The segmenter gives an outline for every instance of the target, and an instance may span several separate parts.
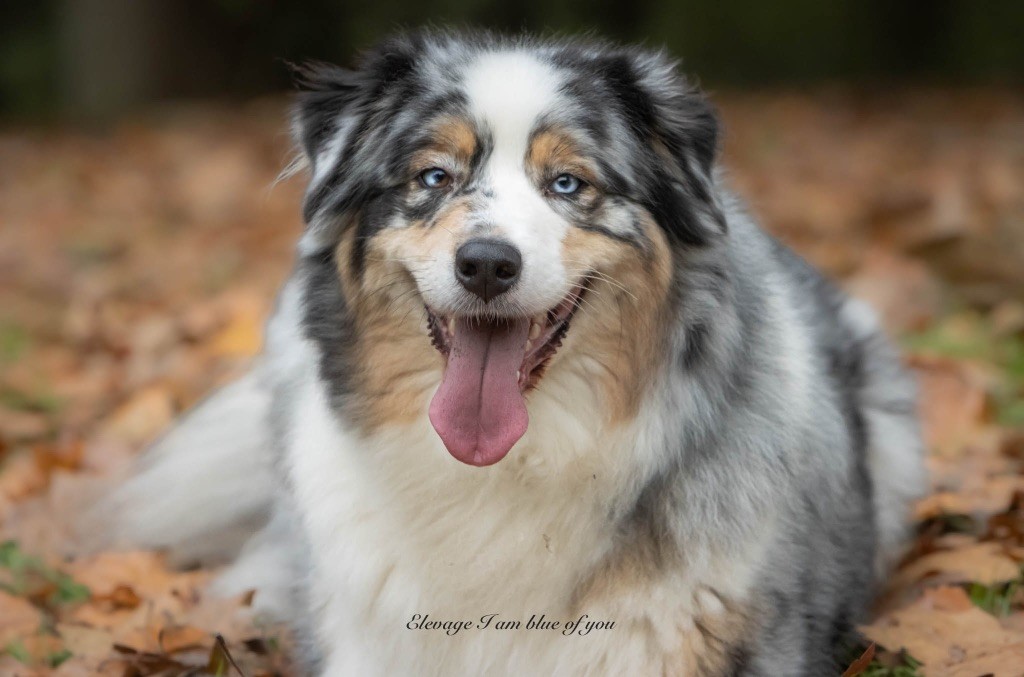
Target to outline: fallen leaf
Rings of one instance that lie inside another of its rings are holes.
[[[111,438],[138,447],[151,440],[171,422],[175,412],[173,401],[169,391],[161,387],[153,386],[140,391],[116,410],[105,422],[100,431],[101,436]]]
[[[50,476],[55,470],[74,471],[80,469],[82,464],[84,444],[79,440],[62,445],[38,444],[33,447],[33,455],[37,464],[45,475]]]
[[[909,564],[896,573],[891,585],[898,587],[908,587],[926,578],[948,583],[970,582],[988,585],[1010,581],[1019,578],[1021,574],[1019,563],[1006,555],[998,543],[986,542],[950,550],[938,551],[923,556]]]
[[[1013,657],[1024,638],[1021,634],[1004,629],[997,619],[974,606],[962,589],[945,587],[926,591],[916,602],[905,608],[891,613],[869,625],[861,628],[862,633],[872,641],[892,651],[904,648],[915,658],[924,663],[926,673],[930,675],[949,674],[948,668],[985,658]],[[1020,667],[1020,663],[1011,663],[1016,670]],[[1002,674],[1020,674],[1006,672]]]
[[[71,623],[57,623],[56,630],[64,645],[75,657],[82,658],[101,659],[109,656],[112,649],[112,635],[110,631],[95,627]]]
[[[953,587],[943,586],[928,592],[928,601],[933,609],[940,611],[952,611],[956,612],[965,611],[975,608],[973,604],[963,589],[959,587]]]
[[[1005,546],[1010,546],[1018,548],[1024,547],[1024,491],[1019,490],[1014,493],[1009,506],[1006,510],[990,517],[988,521],[986,533],[984,537],[988,540],[998,541]]]
[[[161,648],[165,653],[172,654],[183,650],[204,647],[210,644],[211,638],[210,634],[196,627],[184,625],[167,626],[160,631],[158,640]]]
[[[41,612],[25,599],[14,596],[0,589],[0,648],[17,638],[23,637],[35,632],[39,627],[42,620]]]
[[[45,632],[37,632],[20,638],[16,642],[18,650],[27,665],[37,667],[50,667],[68,658],[67,650],[59,638]],[[10,651],[10,644],[7,649]]]
[[[1008,336],[1018,335],[1024,337],[1024,303],[1014,299],[1007,299],[996,306],[993,310],[991,316],[992,328],[997,335]]]
[[[0,406],[0,439],[4,439],[8,443],[31,441],[45,436],[49,432],[50,426],[46,416],[39,412],[15,410]]]
[[[976,372],[967,368],[963,363],[940,357],[927,357],[918,355],[911,358],[909,363],[918,378],[920,390],[920,408],[927,445],[942,455],[950,456],[957,454],[964,445],[983,423],[986,415],[987,392],[985,380]]]
[[[247,296],[241,296],[236,299],[232,315],[227,324],[210,339],[208,349],[213,355],[227,357],[250,357],[255,355],[261,350],[265,307],[261,300]]]
[[[109,594],[103,595],[94,595],[93,600],[97,602],[109,602],[114,609],[125,609],[129,610],[138,607],[142,600],[129,585],[119,584]]]
[[[227,309],[224,302],[206,301],[193,306],[184,313],[180,319],[181,330],[188,340],[197,341],[206,338],[222,327],[228,319],[227,314]]]
[[[892,251],[875,247],[868,251],[857,273],[845,281],[844,286],[851,295],[869,303],[879,315],[883,326],[890,332],[898,334],[921,329],[934,322],[942,311],[945,295],[939,282],[926,265]]]
[[[866,670],[869,666],[874,658],[876,651],[876,645],[872,642],[859,657],[854,660],[846,670],[842,673],[842,677],[856,677]]]
[[[0,470],[0,495],[12,501],[17,501],[46,489],[48,478],[30,453],[19,453],[8,457]]]

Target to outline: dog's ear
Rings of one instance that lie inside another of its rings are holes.
[[[294,139],[315,174],[317,161],[323,153],[326,142],[341,130],[343,120],[347,112],[351,113],[357,101],[360,87],[360,79],[357,73],[334,65],[320,62],[310,62],[294,67],[295,80],[299,90],[293,109],[292,122]]]
[[[348,150],[358,132],[356,123],[361,114],[364,80],[360,73],[329,64],[316,62],[304,64],[295,68],[296,83],[299,89],[292,109],[292,133],[294,142],[301,154],[293,164],[295,168],[308,167],[309,177],[303,205],[303,216],[306,223],[306,231],[299,243],[301,252],[312,253],[329,247],[334,224],[344,217],[342,213],[332,218],[323,208],[329,196],[352,191],[351,182],[339,178],[342,163],[347,161]]]
[[[332,244],[347,221],[384,177],[380,154],[388,110],[402,97],[401,85],[412,71],[417,43],[414,39],[400,36],[382,43],[364,55],[357,69],[349,70],[322,63],[308,64],[297,69],[297,80],[300,90],[293,109],[293,136],[310,171],[310,177],[303,206],[303,215],[308,228],[299,245],[304,252],[318,251]]]
[[[710,173],[717,156],[719,135],[719,125],[717,113],[705,95],[678,72],[676,63],[661,52],[636,51],[616,54],[605,61],[603,70],[606,78],[631,122],[661,143],[676,161],[690,164],[694,161],[702,172]]]
[[[645,144],[650,158],[643,188],[646,206],[669,233],[686,244],[702,245],[725,230],[725,222],[715,198],[714,183],[714,166],[718,155],[719,125],[716,111],[704,94],[678,73],[675,63],[660,52],[628,51],[614,54],[605,59],[601,68],[604,78],[633,130]]]

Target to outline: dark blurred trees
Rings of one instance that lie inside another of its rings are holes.
[[[398,27],[424,24],[485,26],[507,31],[594,31],[615,39],[667,45],[704,83],[752,85],[840,80],[866,81],[1015,82],[1024,81],[1024,2],[1013,0],[789,0],[783,4],[753,0],[570,0],[558,3],[551,0],[394,0],[378,3],[332,0],[49,0],[28,2],[0,2],[0,114],[35,115],[48,113],[100,117],[165,98],[219,95],[244,96],[288,86],[288,71],[283,62],[311,58],[348,62],[354,51]]]

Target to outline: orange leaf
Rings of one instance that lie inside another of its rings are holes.
[[[160,630],[159,637],[159,644],[162,650],[169,654],[189,649],[204,647],[209,643],[210,634],[196,627],[184,625],[178,626],[169,626]]]
[[[142,601],[134,589],[127,585],[122,584],[117,586],[108,594],[93,597],[97,601],[105,601],[110,602],[115,609],[136,609]]]
[[[860,657],[854,660],[846,670],[842,673],[842,677],[855,677],[867,669],[874,658],[876,650],[876,645],[872,642],[865,650]]]

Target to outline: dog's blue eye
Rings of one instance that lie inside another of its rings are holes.
[[[562,195],[570,195],[575,193],[580,189],[582,182],[576,177],[570,174],[561,174],[552,181],[550,185],[550,190],[554,193]]]
[[[419,180],[424,187],[431,188],[441,188],[446,187],[450,181],[450,175],[442,169],[434,167],[423,171],[419,176]]]

